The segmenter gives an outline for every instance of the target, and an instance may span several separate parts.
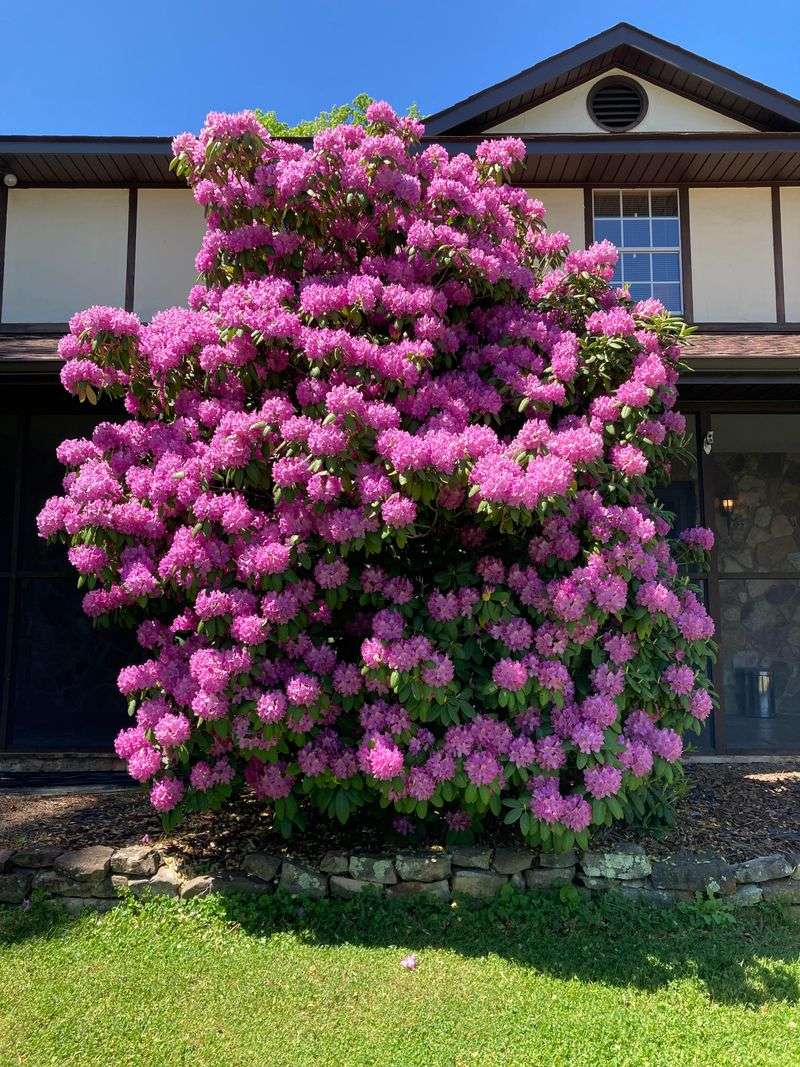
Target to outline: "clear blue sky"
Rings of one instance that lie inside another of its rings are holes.
[[[194,0],[0,0],[0,133],[61,134],[170,134],[199,127],[208,109],[233,110],[254,106],[274,108],[283,119],[297,121],[363,91],[403,107],[414,101],[428,114],[498,81],[623,19],[792,95],[800,97],[800,0],[676,0],[620,3],[585,0],[313,0]]]

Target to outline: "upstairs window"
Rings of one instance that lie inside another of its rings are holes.
[[[612,284],[628,286],[633,300],[656,298],[670,311],[679,314],[683,311],[680,246],[680,222],[677,190],[595,190],[593,196],[594,240],[608,240],[619,248],[620,254]]]

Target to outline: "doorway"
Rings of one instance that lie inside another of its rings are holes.
[[[708,579],[709,604],[716,623],[720,652],[713,676],[722,703],[715,720],[714,748],[723,752],[780,754],[800,750],[800,412],[711,411],[700,414],[700,479],[705,523],[715,531],[716,544]]]

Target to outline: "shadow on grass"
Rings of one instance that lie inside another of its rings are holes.
[[[490,903],[458,902],[455,906],[432,900],[393,900],[366,897],[345,901],[299,901],[279,896],[246,900],[226,898],[219,901],[227,920],[236,923],[249,934],[263,936],[277,930],[290,930],[306,942],[322,946],[358,945],[369,948],[401,947],[419,953],[443,948],[470,958],[498,956],[524,968],[557,977],[653,992],[679,979],[697,978],[714,1001],[758,1006],[779,1001],[800,1002],[800,925],[776,907],[760,907],[736,914],[716,900],[664,909],[608,893],[591,901],[565,902],[555,893],[523,894],[511,891]]]
[[[452,904],[430,899],[388,899],[369,892],[351,900],[309,901],[278,894],[258,896],[218,895],[182,902],[161,898],[146,902],[130,899],[122,903],[142,922],[150,909],[159,920],[174,909],[186,910],[199,925],[224,924],[247,937],[261,938],[288,931],[306,944],[329,948],[347,946],[417,952],[423,961],[425,952],[442,949],[473,959],[495,956],[532,971],[565,980],[574,979],[651,993],[685,978],[700,982],[713,1002],[758,1007],[779,1002],[800,1004],[800,924],[775,906],[761,906],[736,912],[714,901],[662,909],[610,893],[590,900],[566,901],[552,893],[521,894],[510,890],[488,904],[462,900]],[[0,908],[0,946],[60,938],[78,921],[53,902],[38,901],[27,911]]]

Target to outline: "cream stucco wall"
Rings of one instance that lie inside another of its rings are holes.
[[[692,275],[694,317],[697,322],[776,322],[774,259],[772,233],[771,190],[767,187],[752,188],[693,188],[689,190]]]
[[[135,261],[134,310],[144,319],[150,319],[154,312],[168,306],[185,303],[188,292],[196,280],[194,261],[204,230],[204,215],[188,189],[143,189],[138,192],[137,232]]]
[[[530,188],[526,191],[534,198],[542,201],[546,209],[545,224],[550,232],[562,231],[570,236],[573,248],[585,248],[587,243],[587,235],[585,235],[584,206],[583,190],[579,188]]]
[[[780,188],[781,227],[784,274],[784,289],[786,318],[788,322],[800,322],[800,187],[788,186]]]
[[[587,110],[588,94],[595,83],[612,75],[623,75],[639,83],[644,89],[648,98],[648,109],[644,119],[634,130],[638,133],[663,132],[736,132],[749,131],[753,128],[660,87],[642,78],[634,78],[623,70],[615,69],[596,77],[494,127],[487,132],[506,133],[594,133],[603,132],[591,119]]]
[[[128,215],[128,190],[111,189],[10,189],[8,199],[3,304],[3,322],[64,322],[76,311],[93,304],[121,305],[124,301]]]

